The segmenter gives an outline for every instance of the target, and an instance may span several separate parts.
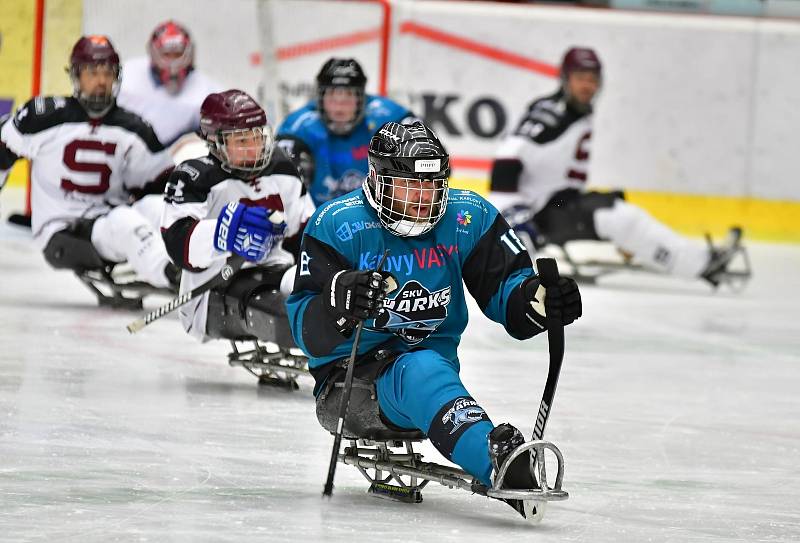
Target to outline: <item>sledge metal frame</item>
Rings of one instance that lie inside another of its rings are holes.
[[[640,264],[632,262],[630,256],[622,255],[622,261],[592,259],[588,260],[575,260],[566,246],[568,242],[560,244],[549,241],[544,235],[540,234],[534,240],[525,229],[517,229],[518,226],[532,220],[532,214],[528,215],[519,215],[510,223],[532,255],[541,252],[547,248],[555,248],[558,254],[557,260],[562,261],[570,267],[570,273],[565,274],[581,283],[590,284],[596,284],[599,278],[615,273],[627,271],[656,274],[659,273]],[[734,227],[729,232],[737,230],[736,251],[731,261],[741,254],[743,266],[740,270],[727,270],[720,274],[718,282],[710,284],[715,289],[722,285],[728,286],[733,292],[738,293],[743,291],[752,275],[752,269],[747,248],[740,243],[742,232],[740,228]],[[710,235],[706,233],[705,238],[709,248],[714,248]],[[611,243],[603,240],[586,240],[598,243]]]
[[[146,282],[133,280],[135,273],[131,270],[115,273],[115,263],[99,268],[73,270],[77,278],[96,296],[98,303],[101,307],[106,307],[136,311],[143,309],[143,299],[145,295],[157,294],[173,298],[177,293],[172,289],[155,287]]]
[[[350,444],[337,458],[344,464],[355,466],[370,483],[368,493],[377,497],[409,503],[418,503],[422,501],[421,490],[431,481],[450,488],[456,488],[493,498],[541,502],[566,500],[569,494],[562,489],[564,470],[563,455],[553,443],[539,440],[526,443],[510,454],[498,473],[493,487],[489,488],[461,469],[422,461],[422,455],[413,450],[413,443],[421,443],[422,439],[396,439],[381,441],[348,437]],[[536,451],[531,454],[532,469],[541,485],[540,489],[501,489],[508,466],[515,458],[529,451]],[[557,472],[553,486],[549,487],[545,463],[545,450],[550,450],[557,460]],[[394,452],[393,449],[403,448],[402,452]]]
[[[557,248],[563,260],[571,269],[572,273],[568,275],[580,283],[595,284],[599,278],[615,273],[627,271],[649,273],[658,273],[638,264],[629,261],[623,257],[623,261],[599,260],[594,259],[582,261],[575,261],[564,245],[547,244]],[[739,293],[743,291],[752,275],[752,270],[747,249],[743,246],[739,246],[735,253],[742,256],[743,269],[737,270],[727,270],[721,273],[717,282],[710,285],[715,289],[724,284],[735,293]],[[598,270],[593,273],[587,272],[591,268]]]
[[[231,367],[241,367],[258,379],[259,385],[266,385],[282,387],[292,390],[298,390],[297,377],[301,375],[309,375],[307,357],[296,347],[289,348],[283,347],[271,342],[263,342],[253,339],[252,340],[240,341],[240,343],[252,343],[252,348],[243,350],[237,347],[237,340],[230,340],[232,352],[228,354],[228,362]]]

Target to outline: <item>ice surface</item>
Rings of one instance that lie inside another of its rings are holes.
[[[258,388],[250,375],[227,365],[225,343],[199,344],[183,333],[174,317],[167,317],[131,337],[124,327],[139,314],[99,309],[89,291],[69,273],[50,270],[26,234],[3,224],[0,239],[0,541],[437,541],[570,541],[601,542],[800,541],[800,327],[797,316],[800,287],[800,246],[749,243],[755,277],[744,294],[714,293],[700,283],[629,273],[607,278],[600,286],[583,286],[585,317],[566,330],[566,357],[546,435],[565,453],[567,502],[552,503],[542,525],[529,527],[506,504],[431,484],[423,491],[424,503],[413,505],[377,500],[365,494],[366,483],[353,467],[338,465],[333,500],[321,499],[332,439],[316,422],[309,378],[297,393]],[[546,338],[517,343],[472,308],[473,319],[460,348],[464,382],[497,423],[509,420],[530,436],[547,369]],[[428,445],[421,450],[428,461],[443,461]],[[150,310],[164,301],[153,297],[146,305]]]

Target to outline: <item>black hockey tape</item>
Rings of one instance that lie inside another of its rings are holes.
[[[432,443],[440,453],[450,460],[454,449],[462,434],[476,423],[482,421],[490,421],[484,409],[470,396],[460,396],[445,404],[434,417],[427,434]]]

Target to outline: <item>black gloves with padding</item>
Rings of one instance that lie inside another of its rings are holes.
[[[547,318],[557,318],[563,326],[571,323],[582,315],[582,304],[581,297],[577,284],[573,279],[563,276],[558,278],[557,284],[546,288],[540,284],[539,277],[531,277],[522,284],[526,298],[529,302],[525,307],[526,317],[542,329],[547,329]]]
[[[395,289],[397,284],[393,277],[387,272],[380,272],[372,270],[342,270],[333,275],[326,284],[323,293],[326,310],[336,319],[337,326],[341,329],[345,329],[354,320],[365,320],[376,317],[381,310],[385,295]]]

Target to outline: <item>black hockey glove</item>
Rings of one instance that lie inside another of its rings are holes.
[[[546,321],[548,317],[558,318],[563,326],[571,323],[582,315],[582,303],[580,294],[577,284],[573,279],[559,276],[557,286],[546,288],[540,284],[538,277],[533,277],[526,280],[523,286],[526,298],[529,302],[525,308],[527,317],[543,329],[547,328]]]
[[[346,321],[365,320],[376,317],[381,310],[385,295],[396,287],[396,282],[390,273],[371,270],[344,270],[335,274],[327,283],[323,292],[325,306],[329,313],[335,318],[340,329],[346,329]]]

